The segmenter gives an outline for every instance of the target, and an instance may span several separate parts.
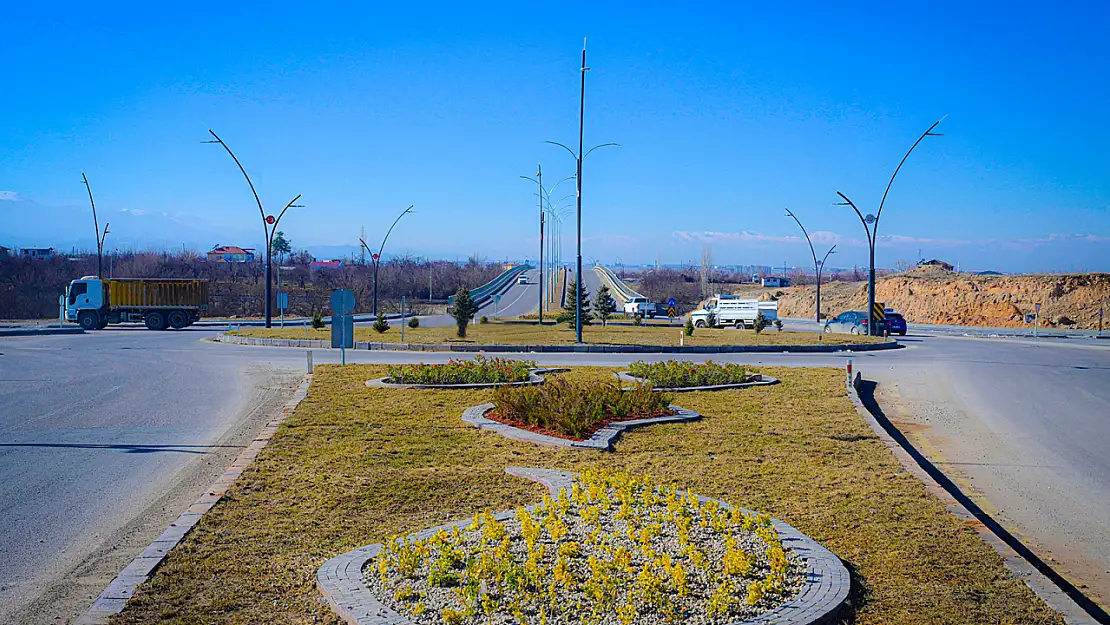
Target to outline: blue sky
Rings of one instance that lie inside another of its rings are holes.
[[[533,257],[536,246],[535,189],[523,180],[541,161],[549,181],[573,174],[573,159],[544,140],[576,142],[580,48],[589,36],[585,143],[619,142],[621,147],[596,151],[585,161],[583,255],[607,262],[694,262],[710,242],[715,262],[806,265],[810,254],[782,207],[793,209],[825,245],[837,243],[836,266],[867,264],[862,227],[850,209],[833,205],[837,188],[865,208],[876,206],[891,171],[917,135],[945,113],[949,118],[912,155],[891,192],[881,222],[880,266],[922,255],[947,259],[969,269],[1110,271],[1110,68],[1110,11],[1105,4],[869,3],[865,5],[708,3],[680,8],[673,3],[417,5],[274,2],[267,4],[85,4],[9,7],[3,18],[5,51],[0,60],[6,95],[0,102],[0,245],[94,246],[81,172],[88,173],[103,218],[113,222],[107,246],[261,244],[261,226],[249,191],[225,152],[201,143],[214,128],[242,158],[268,208],[276,210],[299,192],[305,207],[287,215],[282,227],[296,246],[329,251],[356,245],[360,227],[377,240],[399,210],[416,205],[391,238],[390,250],[451,258],[477,253],[493,259]]]

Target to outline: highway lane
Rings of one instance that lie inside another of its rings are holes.
[[[232,346],[200,341],[209,331],[152,333],[141,329],[79,335],[0,340],[0,399],[5,407],[0,432],[0,451],[0,528],[41,522],[43,527],[0,535],[0,560],[25,550],[27,562],[1,573],[0,623],[17,587],[29,592],[26,575],[40,558],[104,536],[127,519],[117,508],[134,511],[158,499],[159,489],[181,465],[184,452],[137,453],[126,449],[153,444],[212,444],[240,411],[250,370],[285,371],[304,369],[304,349]],[[905,349],[889,352],[822,354],[728,354],[688,357],[765,365],[842,367],[850,357],[867,378],[880,381],[879,401],[887,412],[932,457],[1002,521],[1100,597],[1110,596],[1110,448],[1110,349],[1088,344],[910,336]],[[671,355],[571,354],[515,354],[548,365],[623,365],[634,359],[663,360]],[[443,362],[460,354],[347,351],[348,362]],[[90,447],[106,443],[115,448],[30,447],[35,442],[76,442]],[[151,374],[172,364],[187,379],[178,391],[169,375]],[[93,397],[96,408],[57,409],[84,395]],[[89,505],[95,506],[84,518],[69,521],[61,511]],[[314,350],[316,363],[338,362],[337,351]],[[132,468],[141,469],[146,481],[125,479]],[[59,491],[48,499],[40,482]],[[60,579],[73,580],[73,571],[59,571]],[[47,535],[45,548],[35,542]]]

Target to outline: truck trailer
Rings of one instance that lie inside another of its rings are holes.
[[[87,276],[70,283],[66,290],[65,317],[69,321],[78,323],[85,330],[104,329],[107,325],[128,322],[143,322],[148,329],[156,330],[184,328],[199,320],[202,313],[208,310],[209,285],[207,280],[185,279],[132,278],[124,279],[104,279],[94,276]]]
[[[763,301],[752,299],[744,299],[735,295],[717,294],[706,302],[705,307],[692,312],[690,317],[695,327],[719,327],[728,326],[753,328],[758,316],[762,316],[766,322],[772,322],[778,318],[778,301]]]

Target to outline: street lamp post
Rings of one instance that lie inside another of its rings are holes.
[[[870,335],[875,336],[880,334],[875,313],[875,283],[876,279],[875,260],[875,248],[877,241],[877,228],[884,204],[893,182],[909,156],[926,136],[943,136],[931,131],[944,120],[946,116],[931,125],[912,145],[906,153],[894,171],[883,193],[878,209],[875,214],[864,215],[852,201],[842,192],[836,191],[837,195],[843,200],[835,205],[849,206],[854,210],[861,221],[866,233],[869,249],[868,307],[868,330]]]
[[[370,249],[362,238],[359,239],[361,246],[371,253],[371,257],[374,264],[373,279],[372,304],[372,313],[376,318],[378,311],[377,307],[378,295],[378,271],[380,264],[380,258],[390,234],[401,218],[408,214],[414,212],[412,204],[403,211],[398,216],[388,230],[382,241],[379,251],[375,253]]]
[[[836,246],[834,244],[825,255],[823,259],[818,260],[811,239],[803,225],[793,212],[788,207],[785,214],[794,219],[802,231],[805,237],[813,258],[815,267],[816,287],[816,310],[815,319],[819,323],[821,319],[821,284],[822,270],[826,259],[834,251]],[[784,277],[786,273],[784,268]]]
[[[536,178],[521,175],[520,178],[537,183],[539,189],[537,193],[539,206],[540,235],[539,248],[539,272],[538,319],[537,325],[542,325],[543,320],[544,286],[544,247],[545,225],[545,210],[544,206],[545,200],[550,210],[551,204],[550,194],[562,183],[573,178],[573,175],[559,181],[549,189],[545,189],[542,184],[542,168],[539,164]]]
[[[90,185],[84,172],[82,172],[82,183],[86,186],[90,200],[94,222],[94,230],[97,246],[97,258],[98,262],[97,273],[97,278],[102,277],[102,263],[103,247],[106,236],[110,231],[108,221],[102,232],[99,228],[95,205]]]
[[[253,184],[241,163],[226,143],[213,131],[209,128],[209,132],[215,139],[211,141],[206,141],[202,143],[213,143],[221,145],[231,157],[248,183],[260,212],[264,229],[266,253],[265,280],[265,328],[272,328],[272,243],[281,219],[289,208],[302,206],[295,203],[300,199],[301,194],[296,195],[279,213],[276,217],[272,215],[266,215],[261,201]]]
[[[584,39],[581,61],[579,140],[577,152],[563,144],[551,141],[546,142],[565,148],[575,158],[576,164],[576,206],[577,224],[576,247],[576,287],[580,292],[582,288],[582,265],[581,242],[582,218],[582,162],[585,156],[597,148],[619,145],[615,143],[600,144],[583,153],[585,81],[586,72],[590,69],[586,64],[586,43]],[[575,321],[576,343],[582,343],[582,298],[576,293]]]

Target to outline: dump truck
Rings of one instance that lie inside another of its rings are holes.
[[[208,310],[209,285],[207,280],[146,278],[104,279],[94,276],[87,276],[69,283],[65,297],[65,317],[69,321],[78,323],[85,330],[103,329],[110,324],[133,322],[143,322],[148,329],[157,330],[184,328],[199,320],[201,315]]]

